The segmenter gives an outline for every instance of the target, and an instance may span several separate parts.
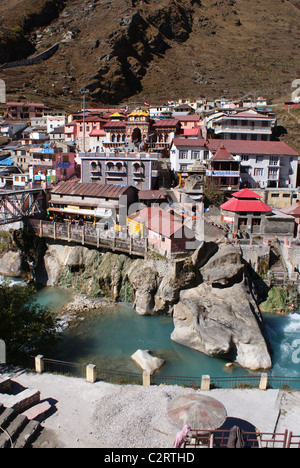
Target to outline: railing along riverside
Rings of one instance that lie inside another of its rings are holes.
[[[300,390],[300,377],[281,377],[271,376],[266,373],[258,375],[218,377],[203,375],[199,377],[179,376],[173,376],[158,374],[149,375],[147,372],[139,373],[99,368],[92,364],[73,363],[45,358],[41,355],[35,357],[35,372],[40,373],[45,371],[82,377],[86,377],[89,382],[101,381],[101,380],[118,383],[134,383],[144,385],[176,385],[204,390],[208,390],[217,388],[222,389],[226,388],[230,389],[239,388],[257,388],[261,390],[265,390],[269,388],[277,389],[284,388],[295,390]]]
[[[64,375],[71,376],[75,376],[81,378],[86,378],[86,365],[77,363],[74,363],[43,358],[44,367],[44,371],[46,372]]]
[[[87,366],[79,364],[45,358],[41,355],[35,357],[35,368],[36,372],[41,373],[45,371],[50,372],[79,377],[86,375],[86,381],[93,383],[100,380],[122,385],[127,384],[148,385],[152,384],[179,385],[196,388],[203,390],[210,390],[210,376],[203,376],[199,378],[175,376],[150,376],[148,372],[138,373],[124,372],[115,370],[101,369],[96,370],[96,366],[90,364]],[[300,435],[293,434],[293,432],[287,430],[283,433],[262,433],[256,429],[256,432],[247,432],[243,431],[242,435],[245,443],[245,448],[300,448]],[[194,428],[186,439],[186,447],[226,448],[227,447],[230,430],[221,428],[213,431],[204,431]],[[261,390],[266,390],[267,387],[266,374],[259,376],[246,376],[218,378],[212,377],[211,381],[214,389],[217,381],[220,386],[226,383],[226,387],[220,388],[237,388],[242,387],[246,384],[250,387],[250,381]],[[283,383],[286,378],[271,377],[272,382]],[[300,377],[297,382],[296,389],[300,389]],[[291,378],[287,378],[290,384]],[[293,379],[294,384],[297,379]]]

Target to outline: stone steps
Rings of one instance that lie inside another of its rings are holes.
[[[36,390],[25,389],[16,395],[0,393],[0,448],[24,448],[29,447],[33,441],[42,429],[41,423],[33,417],[43,419],[50,406],[48,402],[40,403],[40,393]],[[11,389],[10,382],[5,381],[4,390]]]

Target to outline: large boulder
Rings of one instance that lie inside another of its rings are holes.
[[[153,373],[164,365],[165,361],[165,360],[152,356],[152,355],[149,350],[144,350],[138,349],[131,357],[131,359],[143,370],[148,372],[152,375]]]
[[[22,270],[22,256],[20,252],[17,252],[9,251],[0,256],[0,274],[10,277],[21,277],[23,273]]]
[[[262,332],[263,326],[259,311],[247,287],[243,281],[230,287],[224,288],[214,287],[210,284],[202,283],[198,287],[180,292],[180,301],[174,306],[174,330],[170,338],[176,342],[194,349],[213,357],[223,357],[237,362],[243,367],[253,370],[264,369],[269,369],[272,365],[267,345]]]
[[[229,286],[241,281],[243,278],[244,267],[241,256],[240,250],[234,246],[225,243],[223,244],[219,244],[218,250],[200,270],[203,281],[211,284],[218,285]]]

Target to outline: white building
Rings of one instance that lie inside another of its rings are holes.
[[[61,127],[61,126],[65,125],[66,121],[66,120],[65,116],[61,116],[55,115],[57,116],[51,116],[47,115],[46,118],[46,122],[47,132],[48,134],[52,132],[57,128]]]
[[[276,118],[255,111],[251,109],[244,111],[224,112],[220,112],[207,117],[207,127],[208,131],[213,132],[216,138],[243,140],[247,140],[270,141],[271,139],[273,129],[276,124]]]
[[[210,156],[209,150],[206,146],[206,140],[197,138],[174,138],[170,150],[170,160],[171,170],[178,175],[185,176],[188,171],[188,167],[196,161],[206,161]]]
[[[297,187],[297,179],[299,154],[284,142],[262,141],[223,140],[222,140],[210,139],[208,145],[211,154],[213,154],[223,145],[229,153],[235,157],[239,156],[241,163],[240,169],[241,171],[241,183],[253,188],[288,188],[293,189]]]
[[[236,159],[240,161],[240,173],[241,183],[253,188],[286,188],[295,189],[297,186],[297,179],[299,154],[284,142],[262,141],[226,140],[212,139],[207,140],[201,139],[192,139],[174,138],[170,152],[170,160],[171,168],[178,177],[186,177],[188,174],[188,166],[197,160],[205,163],[223,146]]]

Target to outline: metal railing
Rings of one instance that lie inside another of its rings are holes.
[[[203,388],[203,377],[209,377],[209,389],[226,389],[261,388],[262,377],[267,377],[266,388],[300,390],[300,377],[275,376],[264,374],[237,376],[225,376],[221,377],[207,376],[199,376],[195,377],[187,376],[175,376],[156,373],[150,376],[150,385],[175,385],[197,389]],[[84,363],[74,363],[52,359],[42,357],[44,371],[51,373],[55,373],[65,375],[70,375],[82,378],[86,378],[86,371],[87,365]],[[107,381],[121,384],[126,383],[143,385],[143,372],[132,372],[100,368],[96,367],[97,381]]]
[[[288,448],[299,445],[299,436],[297,436],[287,430],[283,433],[262,433],[256,429],[255,432],[242,431],[241,435],[243,446],[242,448]],[[227,448],[231,431],[230,429],[223,430],[219,429],[211,431],[203,430],[192,430],[190,436],[186,438],[186,447],[219,448]]]
[[[86,374],[86,365],[84,364],[74,363],[44,358],[44,369],[46,372],[64,375],[77,377],[81,378],[85,378]]]

